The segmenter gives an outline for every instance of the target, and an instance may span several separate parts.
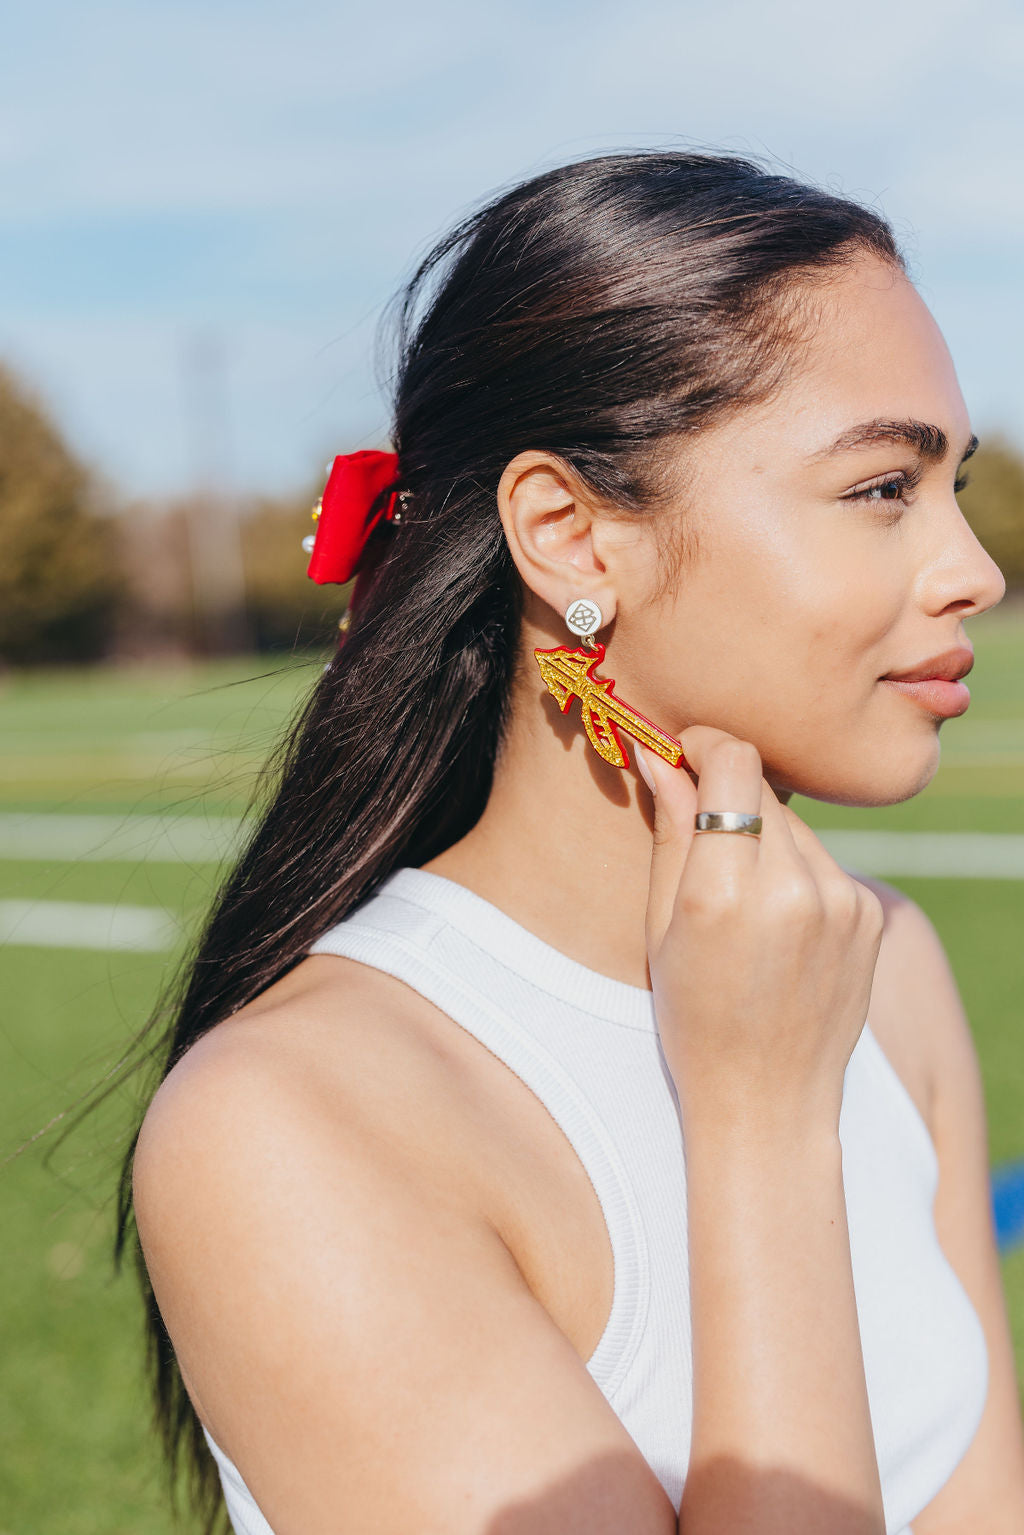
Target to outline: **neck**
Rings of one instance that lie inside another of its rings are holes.
[[[537,690],[532,677],[518,691],[484,813],[466,836],[422,867],[470,888],[555,948],[597,972],[638,987],[650,987],[644,934],[654,825],[651,797],[635,768],[633,742],[625,742],[631,766],[624,770],[605,762],[590,745],[580,722],[578,701],[562,716],[551,696]]]

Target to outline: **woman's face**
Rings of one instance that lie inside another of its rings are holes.
[[[700,540],[695,562],[683,568],[671,594],[653,597],[658,573],[649,538],[627,542],[618,550],[617,621],[609,652],[620,695],[631,701],[627,680],[644,690],[634,703],[673,734],[691,723],[713,724],[756,744],[772,787],[844,804],[894,803],[921,791],[938,767],[940,715],[883,678],[969,643],[962,621],[997,604],[1006,590],[1002,573],[977,540],[958,507],[954,488],[973,433],[947,348],[930,313],[910,282],[874,258],[864,257],[814,294],[820,318],[782,393],[703,433],[681,464],[679,514]]]

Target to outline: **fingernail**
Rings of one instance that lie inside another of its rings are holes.
[[[656,796],[657,790],[653,775],[646,754],[640,744],[635,743],[635,757],[637,766],[641,776],[652,794]]]

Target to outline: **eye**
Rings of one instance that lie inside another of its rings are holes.
[[[902,499],[905,488],[905,483],[902,478],[894,478],[859,493],[865,500],[877,499],[890,501]]]
[[[907,503],[908,493],[912,491],[920,479],[920,472],[897,471],[889,474],[869,485],[849,493],[842,499],[859,500],[870,504],[891,503],[898,507]]]

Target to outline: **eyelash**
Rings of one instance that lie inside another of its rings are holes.
[[[870,485],[849,494],[845,499],[860,500],[868,504],[891,505],[901,508],[897,516],[902,514],[902,506],[907,505],[906,494],[916,488],[920,481],[922,471],[918,469],[910,471],[898,471],[887,475]],[[900,486],[900,494],[893,498],[876,498],[872,493],[892,485]],[[961,473],[953,484],[954,493],[959,494],[969,482],[969,476]]]

